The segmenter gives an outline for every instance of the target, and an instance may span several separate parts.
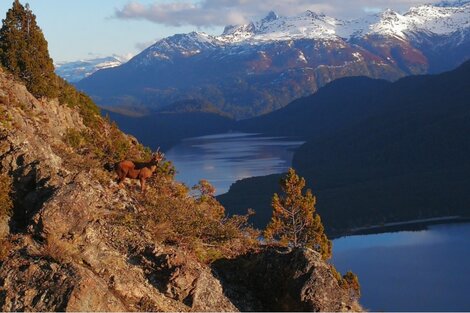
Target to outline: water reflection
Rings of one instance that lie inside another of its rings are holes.
[[[177,179],[191,186],[203,178],[211,182],[216,188],[218,195],[227,191],[231,184],[238,180],[249,177],[265,175],[284,172],[291,164],[294,150],[304,142],[291,140],[285,138],[260,136],[256,134],[236,133],[227,133],[187,139],[167,152],[167,158],[173,162],[178,170]]]
[[[470,267],[468,263],[470,256],[470,224],[434,225],[427,230],[415,232],[411,231],[373,235],[354,236],[341,238],[334,241],[333,262],[342,273],[351,270],[358,274],[362,288],[362,295],[361,303],[368,309],[375,311],[470,311],[470,287],[468,283],[470,276]]]

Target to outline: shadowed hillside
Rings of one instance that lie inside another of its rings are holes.
[[[134,135],[144,144],[154,149],[160,148],[167,149],[176,144],[184,138],[195,137],[211,134],[227,132],[234,127],[235,121],[207,102],[196,100],[187,100],[178,102],[154,112],[138,117],[134,117],[105,110],[103,110],[103,114],[108,115],[111,120],[115,122],[125,132]]]
[[[353,78],[332,83],[313,96],[298,100],[284,109],[282,113],[274,113],[243,123],[242,127],[270,130],[273,125],[281,125],[274,132],[281,135],[284,124],[287,134],[301,134],[303,128],[308,141],[295,153],[293,165],[308,181],[318,197],[318,209],[329,231],[344,230],[354,227],[428,217],[456,215],[469,215],[469,195],[467,191],[470,186],[470,143],[468,137],[470,127],[470,61],[455,70],[440,75],[408,77],[391,84],[359,78]],[[258,225],[263,225],[269,218],[269,197],[261,195],[258,190],[268,193],[277,189],[277,177],[271,176],[264,178],[253,178],[235,184],[229,193],[218,198],[233,212],[244,207],[251,207],[258,211]],[[356,113],[350,105],[359,105]],[[297,116],[303,122],[294,124]],[[334,111],[340,112],[337,119]]]

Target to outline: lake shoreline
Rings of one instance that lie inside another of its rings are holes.
[[[346,231],[341,231],[337,233],[330,234],[329,238],[333,240],[345,237],[376,234],[389,233],[404,231],[416,231],[427,230],[429,226],[445,224],[449,224],[470,223],[470,217],[460,216],[445,216],[443,217],[428,218],[422,219],[418,219],[398,222],[384,223],[386,224],[367,226],[354,228]]]
[[[237,181],[248,177],[261,176],[285,172],[290,167],[294,153],[304,142],[298,138],[272,136],[255,133],[246,133],[234,131],[229,132],[183,139],[179,144],[166,151],[166,158],[172,161],[178,171],[175,179],[189,186],[196,185],[201,178],[210,182],[216,190],[216,196],[227,193],[232,185]]]
[[[460,218],[446,217],[421,220],[414,223],[434,223],[424,230],[416,231],[410,230],[377,234],[356,235],[339,238],[333,241],[333,256],[331,261],[341,274],[351,270],[359,277],[362,297],[360,303],[371,311],[378,312],[456,312],[467,311],[470,306],[468,280],[470,276],[470,268],[466,262],[470,255],[470,219]],[[449,224],[446,219],[455,221]],[[411,221],[406,224],[411,225]]]

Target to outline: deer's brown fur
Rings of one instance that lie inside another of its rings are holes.
[[[125,178],[136,179],[140,180],[141,190],[144,193],[146,188],[145,182],[147,178],[151,177],[156,170],[159,162],[164,159],[164,153],[158,152],[153,155],[151,160],[148,162],[135,162],[128,160],[124,160],[115,164],[115,170],[118,176],[118,183],[121,187],[125,179]]]

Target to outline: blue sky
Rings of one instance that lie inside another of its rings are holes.
[[[213,34],[221,33],[224,25],[242,23],[262,17],[272,10],[281,15],[294,15],[308,9],[340,18],[353,18],[368,13],[387,8],[404,11],[413,5],[421,4],[424,0],[131,0],[29,0],[30,7],[36,15],[39,25],[43,30],[49,43],[49,50],[55,62],[69,61],[114,55],[121,56],[138,53],[156,40],[178,33],[184,33],[196,30],[201,30]],[[0,0],[0,15],[2,20],[14,0]],[[424,1],[429,3],[437,0]],[[26,0],[19,0],[24,4]]]
[[[95,56],[124,55],[130,53],[134,54],[141,50],[143,45],[148,44],[158,38],[162,38],[180,32],[187,32],[193,30],[192,26],[180,27],[169,27],[143,20],[126,20],[113,18],[115,9],[123,6],[130,1],[122,0],[82,0],[78,1],[62,0],[28,0],[30,6],[37,18],[38,23],[44,32],[49,44],[50,54],[56,62],[91,58]],[[3,20],[7,12],[14,0],[0,0],[0,15]],[[141,3],[150,3],[154,1],[146,0]],[[23,4],[27,1],[21,0]]]

